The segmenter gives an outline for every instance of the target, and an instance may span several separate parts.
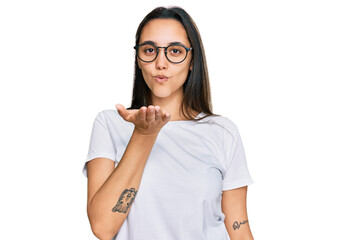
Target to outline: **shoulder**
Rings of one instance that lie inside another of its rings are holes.
[[[103,110],[102,110],[98,112],[98,116],[96,117],[100,117],[104,119],[117,119],[122,117],[118,114],[117,110],[113,109],[105,109]]]
[[[121,117],[116,109],[105,109],[100,111],[99,111],[96,117],[96,121],[98,121],[102,123],[103,125],[107,125],[108,127],[112,125],[132,125],[132,124],[126,121]]]
[[[201,120],[201,122],[209,123],[207,124],[212,128],[217,129],[223,133],[224,137],[230,138],[234,138],[237,136],[239,129],[238,131],[238,126],[236,125],[234,121],[233,121],[229,118],[222,115],[218,115],[214,116],[209,116]]]

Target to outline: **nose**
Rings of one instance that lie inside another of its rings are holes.
[[[160,70],[165,69],[166,69],[168,65],[168,61],[165,55],[165,53],[164,49],[160,49],[159,52],[159,53],[155,61],[155,65],[156,69]]]

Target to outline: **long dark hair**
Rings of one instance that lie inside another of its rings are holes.
[[[183,86],[183,90],[184,96],[182,101],[181,110],[182,113],[187,119],[196,121],[212,115],[217,117],[218,115],[212,113],[212,106],[209,79],[206,61],[203,44],[197,27],[190,15],[183,9],[179,7],[172,7],[168,8],[162,7],[158,7],[152,11],[143,19],[138,28],[136,34],[136,45],[139,45],[140,36],[143,28],[148,22],[154,19],[174,19],[181,23],[185,29],[192,48],[192,71],[189,71],[187,78]],[[144,80],[142,73],[137,64],[137,57],[135,53],[135,71],[134,80],[132,101],[130,109],[137,109],[152,104],[151,92]],[[197,112],[202,112],[206,114],[203,118],[194,119],[191,114],[191,109]]]

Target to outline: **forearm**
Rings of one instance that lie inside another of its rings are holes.
[[[98,236],[106,236],[101,239],[109,239],[114,236],[122,225],[127,216],[138,191],[145,165],[155,142],[158,136],[156,135],[145,136],[133,131],[133,133],[123,156],[118,165],[94,196],[90,202],[88,209],[88,213],[93,232]]]

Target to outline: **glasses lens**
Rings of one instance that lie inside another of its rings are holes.
[[[171,45],[173,46],[169,46],[167,50],[167,57],[171,62],[175,62],[175,63],[183,61],[186,57],[187,53],[187,51],[184,47],[176,45]]]
[[[153,61],[157,56],[157,51],[156,47],[152,45],[146,44],[147,45],[143,45],[139,46],[138,50],[138,54],[139,58],[140,58],[144,61]]]

